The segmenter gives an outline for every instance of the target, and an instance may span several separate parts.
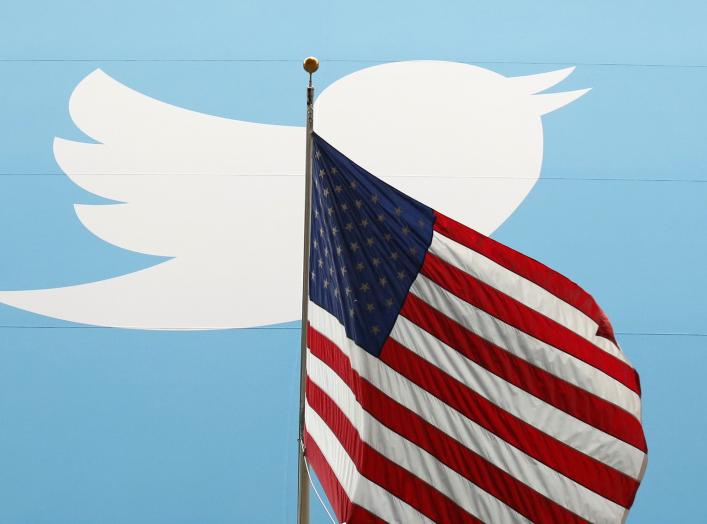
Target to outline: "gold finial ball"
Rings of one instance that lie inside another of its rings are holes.
[[[304,70],[311,74],[312,74],[318,70],[319,66],[319,61],[316,57],[310,56],[305,59],[303,63]]]

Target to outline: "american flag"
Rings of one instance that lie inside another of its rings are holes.
[[[622,522],[631,506],[645,468],[647,448],[640,419],[640,379],[618,346],[610,322],[589,294],[559,273],[429,208],[374,177],[315,134],[314,138],[304,450],[341,522],[490,522]]]

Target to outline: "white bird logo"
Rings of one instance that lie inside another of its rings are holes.
[[[107,242],[135,252],[172,257],[149,268],[105,280],[58,288],[0,292],[0,302],[45,316],[92,325],[144,329],[213,329],[257,326],[299,319],[303,212],[304,128],[272,125],[226,119],[179,108],[138,93],[96,69],[79,83],[69,101],[70,116],[79,128],[98,143],[84,143],[55,138],[54,155],[62,170],[81,188],[120,203],[100,205],[74,205],[79,219],[88,229]],[[507,77],[480,67],[455,62],[413,61],[386,64],[364,69],[338,80],[323,91],[315,104],[315,130],[360,165],[408,194],[482,232],[489,235],[517,208],[539,178],[543,151],[542,115],[572,102],[589,90],[538,94],[565,79],[574,68],[527,76]]]

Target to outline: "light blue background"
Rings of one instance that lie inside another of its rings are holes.
[[[59,172],[50,149],[54,135],[83,139],[68,117],[68,98],[75,85],[96,66],[141,92],[184,107],[228,117],[287,124],[303,123],[304,81],[300,58],[314,53],[324,60],[316,81],[320,89],[345,74],[381,61],[422,58],[470,61],[506,74],[527,74],[578,64],[577,71],[557,89],[594,88],[578,102],[545,117],[545,158],[541,182],[494,237],[568,274],[594,294],[612,319],[623,347],[641,374],[644,391],[644,418],[650,450],[649,468],[629,521],[637,523],[705,522],[705,393],[702,384],[707,364],[707,337],[683,334],[707,334],[707,237],[707,197],[705,140],[707,128],[706,4],[699,2],[429,2],[121,1],[5,2],[0,21],[0,289],[36,288],[84,282],[129,272],[160,260],[111,247],[79,225],[71,204],[102,201],[76,187]],[[294,517],[298,331],[294,324],[254,330],[187,333],[129,331],[76,326],[0,306],[0,524],[291,522]],[[313,523],[327,522],[322,510],[313,504]]]

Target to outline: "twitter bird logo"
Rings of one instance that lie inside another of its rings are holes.
[[[105,280],[58,288],[0,292],[1,303],[46,316],[92,325],[141,329],[215,329],[257,326],[299,319],[300,295],[305,136],[303,127],[271,125],[220,118],[173,106],[136,92],[97,69],[78,84],[69,101],[70,116],[79,128],[98,143],[85,143],[55,138],[54,155],[62,170],[81,188],[117,202],[103,205],[74,205],[80,222],[102,240],[128,250],[170,258],[149,268]],[[315,104],[315,130],[356,162],[402,191],[487,235],[497,228],[522,202],[540,176],[543,150],[542,116],[579,98],[589,90],[541,93],[565,79],[574,68],[511,78],[480,67],[455,62],[413,61],[385,64],[358,71],[335,82],[322,92]]]

